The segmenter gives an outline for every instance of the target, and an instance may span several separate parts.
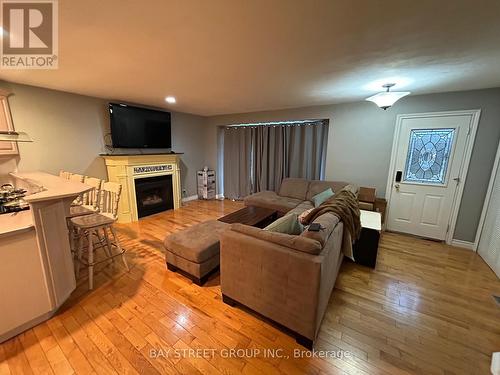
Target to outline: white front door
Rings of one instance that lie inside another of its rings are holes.
[[[439,240],[445,240],[449,227],[450,217],[462,167],[467,140],[472,125],[473,115],[469,114],[447,114],[440,116],[413,116],[403,117],[399,123],[400,127],[393,153],[392,185],[390,195],[387,229]]]

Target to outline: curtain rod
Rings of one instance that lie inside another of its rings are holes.
[[[315,123],[320,122],[327,121],[324,119],[311,119],[307,120],[285,121],[268,122],[248,123],[226,125],[223,127],[230,128],[239,127],[262,126],[271,126],[284,125],[282,126],[291,125],[299,125],[303,124],[307,125],[311,125]]]

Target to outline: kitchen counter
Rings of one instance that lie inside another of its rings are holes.
[[[41,191],[26,196],[24,200],[30,203],[57,198],[75,197],[87,191],[92,190],[89,186],[84,184],[67,180],[60,177],[43,172],[17,172],[9,174],[14,178],[22,181]]]
[[[67,218],[71,204],[77,196],[92,189],[89,185],[74,182],[43,172],[16,172],[10,174],[9,178],[15,187],[27,189],[27,195],[23,198],[30,206],[29,210],[0,215],[0,285],[9,286],[0,290],[0,343],[50,318],[67,299],[76,286],[73,261],[68,237]]]
[[[5,214],[0,215],[0,240],[3,236],[17,234],[34,228],[34,224],[33,222],[32,213],[28,210],[23,211]]]

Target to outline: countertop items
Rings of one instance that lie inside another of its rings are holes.
[[[23,199],[27,193],[27,190],[19,188],[14,187],[11,183],[5,183],[0,186],[0,215],[5,214],[16,212],[24,210],[29,209],[29,204]]]

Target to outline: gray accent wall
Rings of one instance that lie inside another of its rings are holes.
[[[376,187],[378,196],[384,197],[386,188],[396,116],[402,114],[474,109],[481,109],[481,116],[474,146],[469,170],[460,207],[454,238],[460,240],[474,242],[495,155],[500,137],[500,88],[411,96],[402,99],[385,112],[372,103],[363,101],[354,103],[309,107],[251,113],[226,115],[209,117],[205,135],[208,142],[206,149],[206,160],[210,167],[217,168],[218,162],[217,126],[239,123],[328,118],[330,122],[326,168],[326,179],[350,181],[359,185]]]
[[[196,171],[206,165],[216,170],[221,178],[218,155],[222,143],[218,136],[219,126],[238,123],[307,119],[330,119],[325,175],[327,179],[350,181],[359,185],[376,187],[378,196],[384,197],[386,187],[396,116],[402,114],[472,109],[481,109],[481,116],[468,175],[460,208],[454,238],[466,241],[474,241],[484,199],[500,136],[500,88],[405,97],[385,112],[369,102],[362,102],[208,117],[172,112],[172,130],[173,150],[183,152],[181,168],[181,183],[186,196],[196,195]],[[103,137],[109,130],[109,121],[107,111],[107,100],[30,86],[0,81],[0,87],[14,92],[9,100],[16,129],[27,132],[35,139],[34,143],[19,144],[20,157],[0,157],[0,174],[16,169],[25,170],[42,170],[53,173],[63,169],[106,179],[105,162],[97,155],[105,151]]]
[[[56,174],[62,169],[107,180],[106,166],[99,154],[106,152],[104,137],[109,131],[108,100],[31,86],[0,81],[0,87],[13,92],[9,99],[15,129],[21,131],[25,131],[34,139],[34,143],[19,143],[20,156],[0,156],[0,174],[5,174],[16,169],[24,171],[39,170]],[[205,165],[205,141],[201,135],[206,129],[206,117],[177,112],[172,112],[172,150],[185,153],[181,157],[181,187],[185,192],[184,196],[197,195],[196,172]]]

